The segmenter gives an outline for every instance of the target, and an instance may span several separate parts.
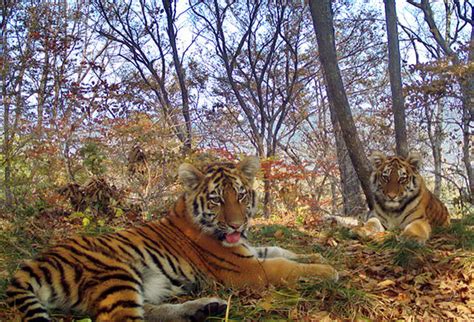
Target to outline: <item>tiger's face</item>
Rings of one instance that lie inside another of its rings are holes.
[[[370,158],[373,168],[371,176],[371,185],[377,202],[383,206],[386,210],[395,211],[404,207],[409,202],[416,197],[420,188],[421,178],[418,172],[420,161],[419,155],[411,154],[406,158],[396,156],[388,157],[379,152],[375,152]]]
[[[249,157],[237,164],[215,164],[208,166],[203,173],[190,164],[182,164],[179,169],[179,177],[186,190],[186,202],[188,211],[193,221],[203,232],[216,238],[225,246],[229,247],[240,245],[247,238],[246,233],[249,219],[253,217],[256,211],[256,193],[252,188],[255,176],[259,168],[259,160],[255,157]]]

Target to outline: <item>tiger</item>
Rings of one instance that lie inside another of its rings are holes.
[[[422,177],[419,172],[421,161],[419,154],[411,153],[405,158],[398,156],[386,156],[380,152],[374,152],[370,157],[373,169],[370,179],[370,184],[374,199],[374,206],[369,219],[363,226],[354,230],[359,235],[365,237],[390,229],[402,229],[401,237],[423,244],[429,239],[433,226],[448,226],[450,222],[450,216],[447,208],[433,193],[428,190]]]
[[[210,283],[216,282],[230,288],[250,287],[257,290],[264,289],[270,285],[292,285],[301,277],[314,277],[337,280],[339,274],[331,265],[317,261],[303,263],[299,259],[318,254],[301,255],[279,247],[251,247],[247,237],[249,222],[257,211],[257,197],[253,185],[260,166],[258,157],[248,157],[237,163],[211,163],[201,170],[189,163],[182,163],[178,170],[178,177],[184,187],[184,193],[179,197],[166,216],[139,226],[97,236],[77,236],[59,243],[32,260],[26,262],[13,276],[7,290],[8,303],[16,308],[24,321],[51,321],[48,309],[55,309],[87,315],[99,321],[193,321],[205,319],[209,314],[222,315],[227,308],[226,301],[218,297],[203,297],[180,303],[170,303],[168,299],[184,294],[195,294],[192,290],[201,289]]]

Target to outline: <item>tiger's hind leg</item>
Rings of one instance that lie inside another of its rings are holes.
[[[88,297],[89,301],[93,307],[92,311],[95,317],[95,321],[99,322],[104,321],[144,321],[144,311],[143,307],[144,301],[142,287],[140,283],[130,274],[119,272],[97,277],[102,281],[92,289]]]
[[[200,321],[205,321],[210,316],[218,316],[223,314],[227,308],[226,301],[219,298],[202,298],[189,301],[179,304],[169,304],[169,303],[157,305],[151,304],[144,304],[145,316],[147,321],[171,321],[175,322]]]
[[[419,219],[414,221],[408,225],[406,226],[401,235],[403,237],[412,240],[416,241],[419,243],[423,244],[429,239],[431,232],[431,226],[427,220],[423,219]]]

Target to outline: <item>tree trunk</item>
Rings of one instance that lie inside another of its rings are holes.
[[[7,40],[7,21],[11,12],[9,6],[5,3],[4,3],[1,10],[2,17],[2,24],[0,50],[0,56],[3,63],[1,65],[1,77],[0,81],[2,86],[1,90],[3,109],[3,154],[4,180],[5,206],[10,207],[13,205],[13,196],[11,188],[11,172],[12,168],[11,157],[11,151],[10,106],[10,97],[7,89],[8,84],[9,64],[10,60],[8,55]]]
[[[443,142],[443,132],[442,128],[443,116],[443,106],[442,102],[438,102],[437,106],[437,110],[435,116],[435,120],[434,137],[436,138],[434,143],[433,150],[434,165],[435,179],[434,193],[438,198],[441,194],[442,174],[442,158],[441,160],[442,151],[441,147]]]
[[[463,160],[466,170],[468,181],[468,197],[470,202],[474,204],[474,174],[472,166],[470,153],[471,145],[471,135],[470,128],[471,124],[474,120],[474,76],[472,72],[465,76],[465,81],[461,82],[461,87],[463,110]],[[474,27],[471,27],[470,41],[468,59],[468,65],[474,63]]]
[[[395,0],[384,0],[385,6],[385,12],[388,42],[389,70],[390,81],[392,97],[392,106],[394,117],[395,134],[397,154],[406,157],[408,154],[408,149],[404,100],[402,89],[400,57],[399,43],[397,25],[397,18]]]
[[[40,81],[38,92],[37,115],[37,134],[38,138],[41,138],[43,125],[44,109],[46,101],[47,91],[47,86],[50,70],[49,51],[48,47],[50,43],[46,42],[46,47],[44,53],[44,64]]]
[[[339,124],[338,124],[334,109],[330,108],[331,116],[331,120],[335,137],[336,145],[336,151],[340,175],[341,184],[343,201],[344,215],[362,218],[361,217],[365,218],[366,208],[366,204],[361,195],[362,191],[361,190],[360,183],[357,177],[357,174],[353,166],[346,147]]]
[[[185,73],[180,59],[176,42],[177,34],[174,27],[174,22],[176,13],[173,7],[176,8],[176,1],[163,0],[163,5],[166,13],[167,21],[167,32],[172,50],[173,62],[176,71],[180,89],[182,101],[182,113],[185,121],[186,135],[184,143],[183,152],[186,153],[191,150],[192,144],[192,131],[189,102],[189,95],[185,78]]]
[[[334,109],[338,121],[341,127],[342,134],[350,156],[352,163],[360,181],[370,209],[373,209],[373,199],[370,187],[370,173],[369,162],[366,156],[355,126],[348,100],[345,91],[337,60],[331,4],[331,0],[311,0],[309,3],[318,45],[319,54],[327,86],[328,96],[330,103],[330,107]]]
[[[442,121],[443,106],[443,102],[439,101],[437,105],[436,111],[431,111],[429,106],[425,106],[425,115],[427,122],[427,130],[431,149],[432,153],[434,166],[435,184],[433,192],[435,195],[439,197],[441,190],[442,177],[441,176],[442,167],[441,162],[441,147],[443,140]]]

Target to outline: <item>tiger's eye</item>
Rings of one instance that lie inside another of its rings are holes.
[[[221,197],[216,195],[212,195],[214,196],[209,196],[209,200],[212,204],[216,205],[220,205],[221,203]]]

